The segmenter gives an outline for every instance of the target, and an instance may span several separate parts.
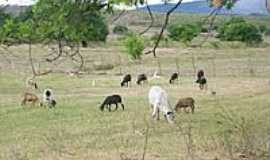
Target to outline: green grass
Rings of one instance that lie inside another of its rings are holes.
[[[23,45],[9,48],[13,55],[9,55],[13,65],[7,63],[4,59],[0,58],[0,159],[23,160],[38,159],[42,160],[69,159],[104,159],[117,160],[121,157],[132,159],[141,159],[145,140],[146,129],[149,125],[149,136],[146,154],[146,159],[151,160],[184,160],[189,159],[192,153],[196,159],[232,159],[229,153],[230,149],[234,158],[238,158],[239,153],[247,154],[251,158],[256,153],[255,159],[267,160],[269,154],[270,116],[270,87],[269,83],[270,63],[269,45],[259,48],[247,48],[243,46],[233,48],[227,43],[221,43],[221,49],[214,49],[208,46],[198,49],[187,49],[176,43],[157,49],[158,58],[154,59],[151,55],[143,56],[141,62],[132,62],[122,53],[122,46],[114,39],[105,44],[94,45],[85,49],[81,49],[86,61],[85,67],[89,69],[86,74],[76,77],[64,73],[77,67],[68,59],[62,63],[53,65],[43,61],[48,49],[39,45],[35,45],[33,50],[36,67],[41,60],[41,70],[52,66],[56,73],[36,78],[41,90],[35,91],[26,87],[25,82],[26,78],[32,75],[27,56],[27,46]],[[178,98],[192,96],[196,102],[195,114],[176,113],[174,125],[168,125],[161,114],[161,120],[157,122],[151,119],[151,110],[149,106],[147,96],[149,89],[151,85],[161,85],[169,94],[171,103],[175,104]],[[55,109],[42,108],[37,106],[20,106],[22,95],[25,91],[35,92],[40,98],[43,90],[48,87],[52,88],[56,94],[57,104]],[[107,111],[101,112],[99,106],[106,96],[114,93],[122,95],[126,107],[125,111],[119,110],[111,113]],[[199,91],[198,86],[194,84],[194,77],[191,52],[195,54],[195,69],[204,68],[208,79],[208,91]],[[162,75],[160,79],[150,80],[145,86],[139,86],[135,84],[136,75],[140,73],[151,75],[158,69],[158,60],[161,65]],[[131,88],[120,88],[120,83],[121,76],[117,75],[121,69],[124,73],[132,73],[133,81]],[[176,71],[176,59],[179,61],[181,79],[179,83],[171,86],[167,83],[171,73]],[[93,70],[93,65],[96,61],[115,65],[112,70],[99,71]],[[216,91],[217,95],[213,96],[210,91]],[[270,42],[266,36],[266,44]],[[97,85],[92,85],[95,80]],[[187,149],[191,149],[189,155]]]

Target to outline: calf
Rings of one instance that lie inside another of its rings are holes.
[[[111,105],[114,104],[116,105],[116,107],[114,111],[118,109],[118,103],[120,103],[122,107],[123,111],[124,109],[124,104],[122,103],[122,99],[120,95],[110,95],[112,96],[107,96],[101,106],[100,105],[100,110],[103,111],[106,105],[106,107],[110,112],[111,110]]]
[[[138,75],[136,84],[137,83],[139,85],[140,85],[142,81],[143,82],[147,81],[147,76],[144,74],[139,74],[141,75]]]
[[[191,108],[192,113],[194,113],[195,105],[194,106],[195,100],[193,98],[189,97],[185,98],[183,98],[179,99],[176,105],[175,106],[174,110],[177,111],[182,109],[180,108],[184,108],[184,109],[186,113],[186,108]]]
[[[173,73],[171,76],[170,80],[169,81],[170,84],[173,84],[176,79],[177,81],[178,77],[178,73]]]
[[[126,74],[128,75],[125,75],[121,83],[121,87],[125,87],[123,86],[129,87],[129,83],[131,82],[131,78],[132,79],[130,74]]]
[[[157,119],[158,121],[159,119],[159,112],[162,112],[165,118],[169,123],[173,123],[174,116],[173,114],[173,110],[172,110],[168,100],[168,96],[167,94],[161,87],[157,86],[152,86],[150,90],[148,95],[150,106],[151,104],[151,108],[153,108],[152,117]]]
[[[21,105],[26,105],[27,102],[31,103],[32,105],[36,105],[39,101],[39,99],[36,95],[32,93],[26,92],[25,94],[24,92],[22,103],[21,101]]]

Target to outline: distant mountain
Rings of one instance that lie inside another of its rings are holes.
[[[27,11],[25,10],[30,6],[25,6],[13,5],[1,6],[0,4],[0,8],[4,8],[4,10],[5,12],[14,16],[18,16],[21,12]]]
[[[222,9],[221,8],[220,14],[224,14],[229,13],[241,15],[270,15],[270,0],[239,0],[235,5],[232,10]],[[199,0],[199,1],[183,3],[175,10],[175,12],[194,13],[200,13],[204,14],[208,13],[213,9],[209,7],[209,6],[206,0]],[[171,3],[166,3],[168,4],[160,4],[150,5],[151,10],[154,12],[165,12],[172,8],[175,4]],[[145,7],[141,7],[140,10],[146,11],[148,9]],[[269,1],[268,6],[268,10],[266,6],[266,1]]]

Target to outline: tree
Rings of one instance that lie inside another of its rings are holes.
[[[169,36],[172,40],[176,41],[180,41],[187,45],[196,37],[198,36],[198,35],[201,31],[201,27],[199,25],[189,24],[177,25],[179,24],[174,24],[168,27]]]
[[[260,43],[263,41],[261,32],[260,31],[255,25],[248,23],[242,18],[240,18],[236,17],[238,18],[233,18],[227,22],[222,25],[218,30],[219,35],[218,36],[221,40],[228,41],[240,41],[245,43],[249,45],[251,44],[255,44]]]
[[[124,46],[126,50],[125,52],[133,59],[140,59],[144,49],[145,48],[143,39],[138,35],[134,33],[130,33],[128,34],[127,34],[123,41]]]

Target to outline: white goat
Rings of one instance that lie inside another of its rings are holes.
[[[168,100],[168,96],[165,90],[158,86],[152,86],[149,92],[149,102],[151,106],[153,109],[152,117],[157,119],[158,121],[159,119],[159,113],[160,111],[164,114],[165,120],[166,118],[169,123],[173,123],[173,118],[174,118],[173,114],[173,110],[171,108],[170,104]]]

